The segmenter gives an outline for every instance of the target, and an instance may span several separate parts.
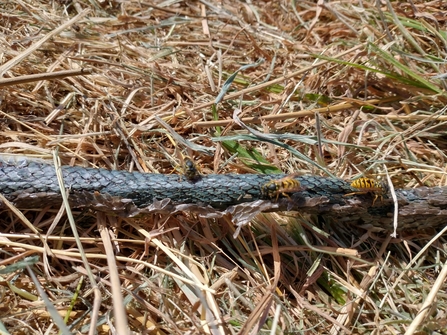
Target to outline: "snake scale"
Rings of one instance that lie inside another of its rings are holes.
[[[119,171],[112,171],[105,169],[86,168],[78,166],[61,166],[65,187],[69,190],[71,204],[75,207],[84,207],[89,205],[90,197],[95,198],[97,202],[102,202],[101,198],[94,195],[104,195],[125,203],[131,203],[138,208],[143,208],[163,199],[169,199],[173,205],[191,204],[204,208],[220,210],[246,203],[250,204],[259,201],[275,203],[267,210],[271,211],[288,210],[297,210],[303,213],[322,215],[341,224],[350,223],[371,225],[385,229],[390,229],[392,222],[393,205],[391,199],[380,200],[372,207],[372,195],[345,196],[354,191],[348,182],[338,179],[315,176],[300,176],[295,178],[302,184],[302,190],[281,198],[277,201],[263,198],[261,187],[272,180],[284,177],[284,175],[240,174],[215,174],[205,175],[195,181],[190,181],[185,176]],[[60,191],[54,166],[44,161],[30,160],[25,157],[13,158],[0,158],[0,193],[8,200],[21,209],[41,208],[51,205],[57,205],[61,203]],[[422,188],[407,190],[395,190],[399,201],[399,222],[402,222],[402,227],[416,229],[441,226],[447,218],[447,188],[440,187]],[[95,208],[103,206],[109,212],[114,208],[107,208],[107,200]]]

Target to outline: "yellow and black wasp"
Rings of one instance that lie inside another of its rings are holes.
[[[355,189],[359,190],[345,195],[346,196],[361,194],[366,194],[370,193],[374,195],[372,206],[375,202],[379,197],[383,202],[384,195],[385,197],[389,190],[387,183],[384,181],[378,181],[375,179],[366,177],[362,177],[351,182],[350,186]]]
[[[198,167],[197,166],[189,156],[185,156],[184,158],[183,171],[183,175],[190,181],[196,181],[202,177],[202,176]]]
[[[303,190],[301,184],[295,177],[300,176],[300,173],[290,174],[280,179],[272,180],[265,184],[261,187],[261,191],[263,198],[270,199],[275,199],[275,201],[278,201],[280,195],[287,197],[289,197],[287,193],[292,193],[297,192]]]

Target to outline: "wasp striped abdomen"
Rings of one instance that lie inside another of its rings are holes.
[[[380,197],[382,201],[384,197],[388,192],[388,185],[383,181],[378,181],[372,178],[363,177],[355,180],[351,182],[350,187],[354,188],[359,190],[345,195],[347,196],[359,194],[365,194],[370,193],[374,195],[373,204],[374,206],[375,201]]]
[[[263,198],[268,199],[275,199],[275,201],[278,201],[280,195],[287,197],[289,197],[287,193],[292,193],[300,191],[303,189],[300,182],[294,178],[300,174],[292,174],[280,179],[272,180],[265,184],[261,187],[261,191]]]

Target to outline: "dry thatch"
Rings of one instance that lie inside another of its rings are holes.
[[[382,2],[260,1],[109,0],[48,1],[14,0],[0,3],[0,115],[0,152],[51,158],[55,149],[64,164],[176,174],[183,155],[189,154],[200,164],[203,173],[291,172],[301,170],[320,175],[324,169],[341,178],[349,179],[364,175],[384,177],[387,172],[397,187],[446,185],[445,64],[447,53],[447,8],[443,1]],[[398,239],[359,230],[353,239],[353,227],[339,227],[336,222],[290,213],[260,215],[233,240],[234,228],[226,218],[208,220],[186,213],[168,216],[150,215],[137,218],[120,218],[106,214],[75,211],[67,214],[52,208],[21,213],[13,209],[1,213],[1,279],[0,330],[14,334],[56,334],[65,326],[74,333],[89,332],[125,334],[127,327],[140,334],[228,333],[255,334],[385,334],[446,333],[445,238],[418,231]],[[245,138],[247,132],[231,120],[236,108],[245,123],[267,134],[284,134],[278,145]],[[178,142],[156,117],[168,123],[180,137],[213,150],[211,155]],[[296,134],[321,137],[323,146],[296,140]],[[280,145],[287,144],[309,159],[298,157]]]

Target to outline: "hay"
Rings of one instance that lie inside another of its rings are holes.
[[[385,178],[385,166],[396,188],[446,185],[445,84],[446,34],[445,7],[441,1],[404,3],[395,2],[376,7],[376,1],[350,2],[246,1],[57,1],[14,1],[0,3],[0,114],[0,152],[51,159],[56,148],[62,163],[160,173],[176,173],[184,155],[190,155],[201,167],[202,173],[293,172],[300,170],[316,174],[327,172],[345,179],[368,176]],[[131,219],[104,214],[46,208],[21,213],[13,208],[2,212],[0,217],[2,254],[0,322],[10,334],[59,333],[59,329],[83,333],[96,329],[99,334],[135,332],[149,334],[218,333],[388,334],[443,331],[446,327],[446,302],[444,281],[436,279],[445,272],[444,237],[425,232],[412,232],[398,239],[294,213],[260,215],[233,240],[235,229],[227,218],[203,219],[186,212],[169,216],[149,215]],[[284,142],[310,159],[305,160],[285,149],[265,142],[241,140],[247,132],[231,119],[238,108],[242,122],[262,132],[283,134]],[[313,146],[290,135],[317,136],[322,144]],[[213,137],[230,135],[239,140],[216,141]],[[171,131],[190,142],[177,142]]]

